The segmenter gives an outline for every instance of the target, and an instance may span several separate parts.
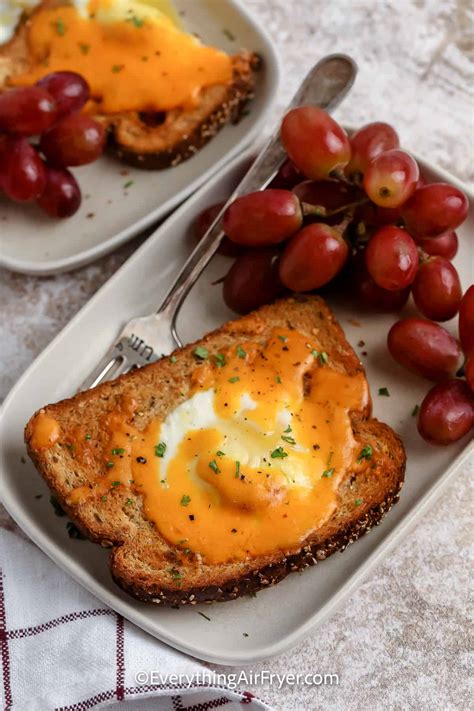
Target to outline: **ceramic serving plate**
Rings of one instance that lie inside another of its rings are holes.
[[[166,215],[233,157],[261,133],[269,118],[269,112],[277,94],[280,76],[279,65],[274,45],[266,32],[248,12],[241,0],[176,0],[174,4],[181,17],[185,29],[198,35],[204,43],[220,47],[230,54],[236,53],[243,48],[258,52],[264,61],[258,76],[254,99],[249,106],[249,111],[238,124],[227,126],[191,159],[176,167],[158,171],[144,171],[129,167],[108,156],[74,171],[81,187],[83,200],[80,210],[69,220],[54,220],[46,216],[34,205],[16,205],[0,195],[0,265],[19,272],[41,275],[51,274],[82,266],[113,250]]]
[[[45,485],[26,456],[23,440],[23,427],[36,408],[73,394],[128,319],[152,311],[159,303],[192,247],[190,228],[196,215],[206,206],[225,198],[237,183],[248,160],[247,156],[235,160],[178,209],[134,254],[51,343],[18,382],[5,402],[0,433],[3,502],[15,520],[46,554],[99,599],[159,639],[198,658],[221,664],[246,664],[281,653],[317,627],[401,538],[448,484],[471,455],[474,447],[465,440],[446,448],[428,446],[418,436],[412,411],[427,391],[428,382],[403,371],[388,355],[385,344],[388,328],[399,316],[360,312],[352,304],[329,300],[348,338],[364,362],[373,396],[375,416],[387,422],[403,437],[408,457],[407,479],[399,501],[381,525],[343,552],[300,574],[292,574],[281,583],[252,597],[210,606],[165,609],[133,600],[120,590],[110,578],[107,562],[107,551],[87,541],[69,539],[65,519],[54,515]],[[234,316],[222,303],[221,286],[212,284],[228,270],[229,259],[218,255],[204,272],[184,304],[178,323],[180,336],[187,343]],[[471,215],[459,231],[460,250],[455,262],[465,286],[472,281],[474,216],[471,203]],[[428,178],[449,181],[465,189],[455,178],[420,161]],[[387,388],[390,397],[378,395],[379,388]],[[457,325],[454,321],[446,326],[454,333]]]

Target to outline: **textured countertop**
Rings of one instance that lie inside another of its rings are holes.
[[[472,564],[471,469],[460,474],[456,483],[332,618],[321,627],[316,634],[285,655],[253,668],[259,670],[338,673],[340,686],[256,688],[256,693],[280,710],[381,708],[462,709],[469,707],[469,653],[472,646],[468,613],[469,569]],[[282,109],[307,69],[324,54],[337,51],[351,54],[359,62],[360,73],[350,97],[335,115],[341,120],[355,125],[374,120],[387,120],[395,125],[407,149],[412,148],[473,185],[474,165],[472,152],[473,100],[467,89],[472,83],[473,37],[472,4],[464,0],[247,0],[247,5],[261,19],[280,49],[284,77],[280,100]],[[0,271],[0,299],[7,316],[1,327],[0,394],[3,398],[24,369],[137,246],[137,241],[92,265],[69,274],[48,278],[34,278]],[[2,509],[2,523],[14,531],[15,526]]]

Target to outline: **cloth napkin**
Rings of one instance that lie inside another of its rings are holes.
[[[80,711],[118,704],[121,709],[153,709],[157,711],[208,711],[222,707],[225,711],[250,710],[269,710],[269,706],[244,689],[225,688],[216,684],[212,670],[198,661],[174,650],[144,632],[98,601],[51,561],[7,519],[10,523],[0,529],[0,640],[3,680],[2,707],[6,709]],[[152,696],[153,704],[137,700]]]

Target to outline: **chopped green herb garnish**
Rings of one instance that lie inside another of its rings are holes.
[[[101,498],[102,502],[106,502],[107,500],[107,496],[105,495],[104,494]]]
[[[244,359],[246,356],[246,352],[239,344],[236,349],[236,353],[239,358]]]
[[[328,354],[324,351],[322,351],[319,355],[319,360],[321,364],[325,364],[329,362],[329,358]]]
[[[171,568],[169,571],[172,578],[176,579],[180,579],[184,576],[180,573],[180,571],[175,568]]]
[[[282,342],[286,342],[287,341],[287,337],[283,335],[278,335],[278,339],[282,341]]]
[[[126,505],[132,505],[134,504],[134,500],[129,498],[127,498],[126,503]]]
[[[174,364],[177,360],[176,356],[172,355],[170,358],[170,362]]]
[[[80,42],[79,45],[80,50],[83,55],[87,55],[90,50],[90,45],[85,43]]]
[[[240,461],[236,461],[235,464],[236,464],[235,477],[235,478],[239,478],[240,474]]]
[[[191,499],[187,494],[183,495],[180,501],[180,504],[183,506],[188,506],[191,501]]]
[[[383,388],[379,388],[378,393],[380,396],[384,396],[389,397],[390,395],[390,394],[387,387],[381,387]]]
[[[229,384],[230,383],[233,383],[241,381],[239,376],[234,376],[228,379]]]
[[[363,499],[359,498],[357,499],[355,499],[354,503],[356,506],[360,506],[363,502]]]
[[[226,358],[224,354],[217,354],[213,357],[215,358],[215,363],[216,367],[220,368],[224,366],[226,363]]]
[[[219,474],[221,471],[218,466],[216,460],[211,460],[208,465],[211,470],[212,470],[217,474]]]
[[[58,35],[63,36],[65,35],[66,29],[66,28],[62,19],[58,18],[56,21],[55,26],[56,31]]]
[[[325,478],[331,478],[335,470],[334,468],[331,468],[324,471],[323,472],[321,476]]]
[[[87,433],[86,432],[85,439],[86,440],[90,440],[91,438],[91,434]]]
[[[284,430],[284,433],[288,433],[292,431],[291,425],[287,425],[289,426]]]
[[[319,356],[319,351],[318,351],[315,349],[314,348],[311,352],[311,354],[316,360]]]
[[[66,527],[69,537],[73,539],[83,540],[86,538],[73,522],[69,521],[68,521],[66,525]]]
[[[121,455],[125,453],[125,449],[123,448],[114,448],[111,453],[113,454],[111,455]]]
[[[212,619],[205,614],[199,611],[198,610],[198,614],[205,619],[210,622],[211,620]]]
[[[414,417],[416,417],[420,409],[418,404],[416,404],[413,409],[411,415]]]
[[[373,450],[371,446],[369,445],[365,445],[367,446],[364,446],[360,453],[357,463],[361,463],[364,459],[368,460],[372,458]]]
[[[124,67],[124,65],[113,65],[111,69],[112,72],[115,73],[119,73]]]
[[[283,447],[280,446],[271,452],[271,458],[284,458],[288,456],[288,454],[284,451]]]
[[[134,182],[133,180],[129,180],[124,184],[123,188],[126,189],[130,187],[134,184]]]
[[[224,452],[220,450],[219,449],[216,453],[216,455],[220,457],[225,456],[225,452]]]
[[[279,375],[278,374],[275,378],[275,382],[278,384],[281,384],[281,379]]]
[[[143,26],[144,22],[144,20],[136,16],[132,16],[134,17],[128,19],[127,21],[132,23],[135,27],[140,28]]]
[[[293,437],[289,436],[283,435],[282,434],[281,439],[288,443],[292,445],[296,445],[296,441]]]
[[[121,482],[119,481],[115,481],[111,482],[111,484],[114,488],[115,487],[119,486]]]
[[[159,442],[155,447],[155,456],[162,458],[163,458],[166,450],[167,446],[164,442]]]
[[[194,349],[193,353],[198,359],[202,360],[206,360],[208,357],[208,350],[202,346],[198,346]]]
[[[224,35],[231,41],[235,41],[236,37],[235,36],[229,29],[225,28],[222,30]]]
[[[114,467],[114,463],[110,461],[109,460],[106,464],[107,469],[108,468],[112,468]]]

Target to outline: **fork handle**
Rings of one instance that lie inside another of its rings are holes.
[[[242,180],[233,192],[212,224],[191,254],[164,299],[157,312],[169,321],[176,344],[181,345],[176,329],[176,321],[179,310],[186,296],[219,247],[224,235],[221,226],[222,217],[228,206],[238,197],[244,194],[265,188],[278,170],[287,156],[280,140],[278,127],[266,144]],[[325,57],[313,67],[294,96],[287,110],[306,104],[316,105],[328,111],[333,110],[342,100],[351,88],[357,72],[357,66],[351,58],[342,54],[333,54]]]

